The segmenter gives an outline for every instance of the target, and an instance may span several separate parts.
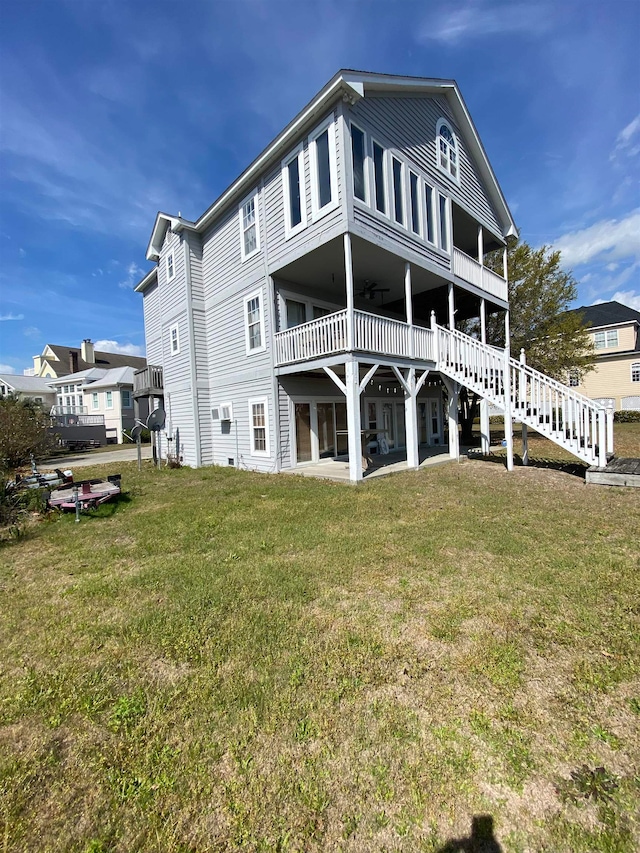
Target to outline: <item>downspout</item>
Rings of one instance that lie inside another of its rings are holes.
[[[183,242],[184,250],[185,274],[185,284],[187,307],[187,317],[189,340],[190,340],[189,353],[192,393],[192,407],[194,423],[195,451],[195,467],[201,467],[201,447],[196,364],[195,348],[196,344],[194,329],[190,259],[190,247],[186,236]]]

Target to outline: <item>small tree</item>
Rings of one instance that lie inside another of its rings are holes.
[[[54,440],[48,430],[50,426],[50,417],[39,405],[30,400],[23,400],[10,395],[0,398],[0,469],[4,472],[13,470],[28,462],[31,455],[41,456],[53,448]]]

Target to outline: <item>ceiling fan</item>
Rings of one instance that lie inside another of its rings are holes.
[[[368,280],[364,280],[362,287],[357,293],[358,296],[365,299],[374,300],[377,293],[383,294],[390,291],[390,288],[382,287],[377,284],[377,282]]]

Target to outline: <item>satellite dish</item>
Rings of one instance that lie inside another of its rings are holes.
[[[165,424],[166,416],[164,409],[158,408],[151,412],[148,417],[146,426],[151,431],[158,431],[162,430]]]
[[[142,430],[142,426],[138,424],[131,429],[130,434],[132,441],[137,441],[141,434]]]

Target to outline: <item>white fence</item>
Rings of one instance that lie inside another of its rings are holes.
[[[502,277],[478,262],[459,249],[454,247],[453,254],[453,271],[455,275],[491,294],[505,301],[508,299],[508,292],[507,283]]]

